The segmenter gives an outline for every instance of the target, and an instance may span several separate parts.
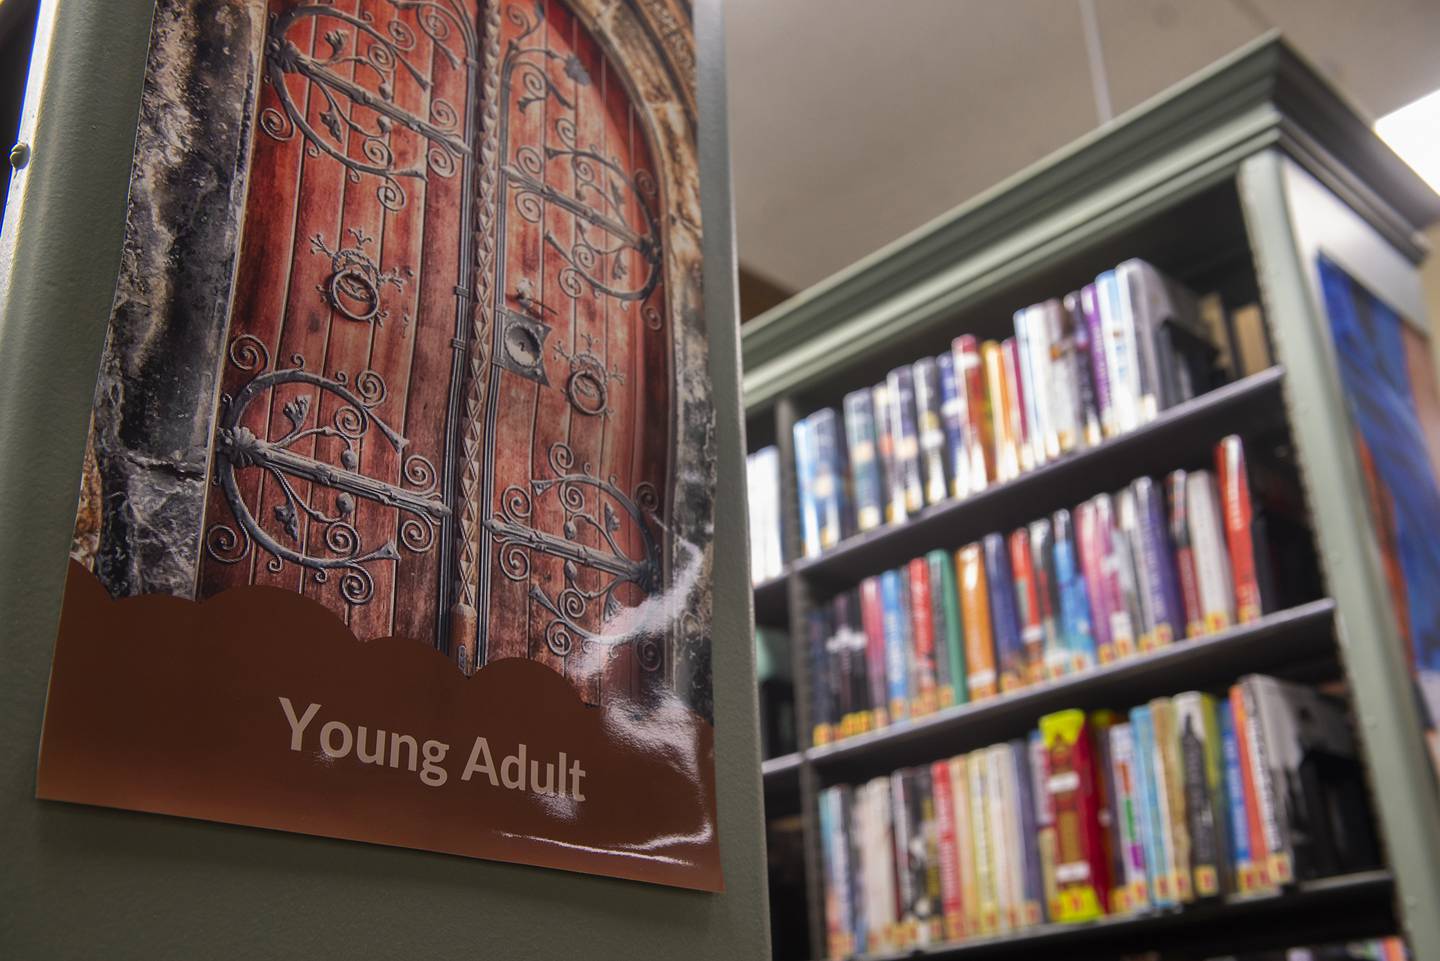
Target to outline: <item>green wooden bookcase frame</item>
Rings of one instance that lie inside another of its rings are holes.
[[[1275,657],[1299,656],[1318,627],[1337,654],[1353,695],[1388,870],[1340,884],[1341,895],[1317,902],[1315,885],[1264,906],[1223,906],[1198,912],[1177,937],[1193,938],[1203,922],[1218,947],[1264,930],[1298,944],[1349,910],[1394,909],[1416,959],[1440,961],[1440,797],[1425,751],[1400,635],[1388,598],[1314,268],[1314,249],[1343,250],[1346,269],[1428,332],[1416,268],[1428,252],[1419,231],[1440,218],[1440,199],[1375,136],[1367,119],[1279,37],[1271,34],[756,319],[742,331],[743,387],[752,448],[773,439],[781,449],[787,542],[799,543],[790,429],[798,418],[850,388],[881,379],[889,361],[912,359],[976,324],[1008,324],[1008,309],[1063,291],[1051,266],[1086,250],[1132,255],[1125,239],[1207,227],[1208,197],[1233,190],[1254,280],[1279,367],[1242,387],[1251,400],[1179,418],[1158,439],[1249,418],[1277,416],[1287,421],[1315,524],[1317,547],[1330,598],[1254,635],[1226,638],[1171,665],[1167,691],[1267,667],[1264,644],[1276,643]],[[850,748],[809,750],[765,763],[767,795],[777,809],[799,800],[804,830],[812,950],[824,954],[816,796],[821,784],[850,779],[856,758],[867,757],[871,774],[890,751],[898,765],[933,755],[952,738],[969,749],[1008,713],[1037,714],[1068,698],[1083,702],[1156,686],[1159,666],[1136,688],[1132,668],[1031,697],[1030,707],[966,709],[900,737],[892,731]],[[856,549],[845,560],[789,563],[784,577],[755,588],[759,618],[792,630],[799,736],[810,731],[804,619],[813,602],[866,564]],[[1009,939],[1017,954],[1029,950],[1099,951],[1094,933],[1071,928]],[[945,518],[914,524],[916,543],[937,547],[935,528],[984,531],[985,518],[966,518],[964,503],[945,508]],[[1147,437],[1109,458],[1142,458],[1134,474],[1158,469]],[[982,943],[926,952],[938,957],[1003,954],[1006,944]],[[876,541],[876,554],[892,560],[909,535],[903,527]],[[1061,465],[1025,489],[1043,493],[1077,470]],[[1113,926],[1117,938],[1150,936],[1154,921]],[[1275,911],[1254,932],[1244,924],[1248,911]]]

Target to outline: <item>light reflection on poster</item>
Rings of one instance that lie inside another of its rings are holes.
[[[1427,724],[1426,736],[1436,768],[1440,773],[1440,738],[1435,727],[1440,719],[1440,428],[1440,404],[1430,344],[1419,331],[1322,254],[1318,266],[1341,379],[1355,431],[1354,439],[1366,478],[1372,516],[1393,604]]]

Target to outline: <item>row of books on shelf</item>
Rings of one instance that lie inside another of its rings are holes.
[[[1247,675],[1220,697],[1196,691],[1153,700],[1122,714],[1068,710],[1044,716],[1029,736],[860,783],[828,787],[818,797],[828,955],[837,958],[1017,933],[1048,923],[1065,924],[1176,909],[1214,898],[1278,893],[1299,881],[1374,867],[1378,854],[1350,724],[1343,702],[1314,689],[1263,675]]]
[[[1118,493],[1098,495],[1070,510],[1059,510],[1006,534],[994,533],[953,553],[940,549],[865,581],[808,614],[806,643],[811,674],[811,743],[821,745],[964,702],[984,699],[1255,620],[1274,608],[1303,568],[1308,534],[1299,518],[1287,519],[1296,509],[1281,470],[1256,464],[1253,486],[1243,440],[1231,435],[1215,445],[1215,470],[1176,470],[1159,480],[1141,476]]]
[[[1249,952],[1227,955],[1223,958],[1215,958],[1210,961],[1406,961],[1410,956],[1403,940],[1396,936],[1290,948],[1273,951]],[[1131,958],[1126,961],[1163,961],[1163,957],[1156,955],[1142,955]]]
[[[1014,338],[982,342],[969,335],[957,337],[948,352],[891,370],[883,383],[845,395],[841,410],[822,409],[801,420],[793,428],[802,556],[816,556],[852,534],[904,521],[930,505],[967,496],[1149,422],[1163,410],[1209,389],[1216,381],[1270,362],[1268,351],[1248,350],[1244,367],[1233,361],[1234,322],[1213,299],[1202,312],[1193,294],[1137,258],[1103,273],[1079,291],[1014,312]],[[756,583],[780,575],[785,554],[781,530],[779,453],[768,447],[752,455],[751,516],[755,542],[752,568]],[[1243,340],[1264,344],[1263,326],[1254,311],[1236,312],[1253,331]]]

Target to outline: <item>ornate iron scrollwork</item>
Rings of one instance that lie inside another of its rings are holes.
[[[400,178],[427,179],[427,170],[445,178],[454,175],[458,163],[469,160],[473,150],[459,130],[460,117],[453,105],[438,97],[431,98],[427,117],[418,116],[396,103],[396,83],[401,72],[425,91],[431,87],[428,77],[406,57],[415,49],[417,35],[398,15],[379,29],[371,13],[350,14],[323,1],[296,5],[272,17],[266,41],[266,78],[279,98],[280,108],[268,107],[260,113],[260,127],[270,136],[286,141],[300,131],[311,155],[325,154],[344,166],[352,183],[367,175],[381,178],[377,196],[386,209],[400,210],[407,198]],[[413,11],[421,31],[433,42],[434,51],[456,68],[474,63],[478,41],[474,24],[457,0],[386,0],[395,11]],[[399,166],[389,139],[397,123],[430,141],[423,165]],[[285,82],[288,75],[302,75],[325,102],[319,117],[323,132],[311,124]],[[306,19],[316,21],[315,53],[304,53],[289,36]],[[372,126],[357,118],[356,106],[368,108],[376,114]],[[339,24],[320,34],[320,17]],[[358,143],[360,158],[349,155],[346,142]],[[319,53],[323,43],[329,55]]]
[[[586,332],[579,335],[585,342],[585,348],[572,353],[558,342],[554,345],[554,353],[570,364],[570,373],[566,383],[566,394],[573,408],[581,413],[592,416],[609,416],[611,412],[608,394],[608,382],[613,381],[624,384],[623,374],[617,369],[607,370],[603,362],[594,352],[594,338]]]
[[[643,484],[632,499],[609,481],[594,477],[588,464],[575,471],[573,451],[562,442],[551,446],[547,457],[554,477],[531,480],[529,489],[514,484],[502,492],[500,509],[486,521],[499,549],[499,569],[510,579],[524,582],[530,575],[532,551],[563,559],[565,586],[554,598],[532,581],[528,595],[552,616],[543,633],[547,645],[558,657],[570,654],[578,637],[583,644],[610,647],[633,643],[637,658],[646,670],[655,670],[660,665],[660,647],[644,636],[607,636],[602,629],[623,607],[616,594],[623,585],[631,584],[647,597],[659,589],[661,579],[660,550],[647,525],[647,515],[655,506],[654,488]],[[531,521],[535,498],[554,495],[563,514],[562,536],[535,529]],[[628,518],[642,545],[641,557],[632,557],[617,542]],[[599,602],[602,630],[596,633],[582,625],[594,602]],[[599,572],[599,585],[592,589],[580,585],[581,568]],[[592,547],[578,540],[583,529],[595,533],[600,547]]]
[[[217,432],[215,482],[221,487],[239,530],[222,523],[211,525],[205,540],[208,555],[223,563],[235,563],[248,556],[255,544],[269,554],[268,569],[277,574],[288,560],[311,571],[316,582],[325,582],[332,571],[341,571],[340,593],[350,604],[365,604],[374,594],[374,580],[366,565],[401,557],[394,539],[368,548],[356,526],[357,497],[400,511],[399,544],[413,553],[426,553],[434,546],[437,528],[450,511],[438,493],[438,476],[433,464],[421,454],[404,452],[408,442],[372,411],[386,396],[384,380],[374,371],[361,372],[352,384],[343,373],[330,379],[304,369],[304,358],[293,356],[294,368],[265,371],[269,364],[268,352],[258,339],[246,333],[232,342],[229,355],[235,367],[257,373],[234,398],[221,396],[222,416]],[[340,400],[327,424],[313,418],[312,394],[299,393],[280,408],[291,429],[277,440],[263,440],[241,422],[248,408],[276,388],[295,384],[316,388]],[[273,510],[287,543],[265,529],[241,494],[236,472],[254,468],[265,471],[278,487],[283,499]],[[359,473],[359,445],[374,431],[401,457],[399,482],[392,483]],[[310,439],[338,449],[338,465],[295,451],[296,445]],[[334,494],[332,506],[321,506],[314,490],[307,497],[296,488],[297,478]],[[319,524],[319,544],[311,543],[301,534],[308,523]]]
[[[347,230],[354,240],[353,246],[332,249],[319,232],[311,237],[311,251],[331,258],[331,273],[317,289],[330,307],[348,319],[361,322],[372,322],[379,328],[390,313],[381,303],[381,292],[386,285],[401,289],[414,272],[409,267],[382,272],[364,249],[375,240],[361,228],[352,227]]]
[[[547,144],[520,146],[502,167],[505,190],[519,216],[536,225],[542,222],[546,203],[567,211],[574,218],[574,239],[566,245],[547,229],[543,240],[565,263],[558,276],[559,286],[573,299],[592,291],[626,303],[646,301],[659,282],[662,264],[659,226],[655,212],[659,193],[653,177],[642,169],[632,176],[615,158],[605,156],[597,145],[580,145],[574,121],[562,116],[547,129]],[[550,77],[550,63],[560,61],[565,75],[582,87],[592,83],[579,59],[541,46],[524,46],[526,40],[544,23],[543,5],[529,11],[511,4],[506,15],[522,32],[509,42],[502,68],[502,98],[508,103],[513,94],[516,108],[522,112],[550,98],[568,109],[574,106]],[[567,165],[575,188],[565,193],[546,182],[546,167],[557,162]],[[643,266],[643,275],[632,282],[623,252],[636,252]],[[626,208],[631,201],[640,214],[640,224],[634,223]]]

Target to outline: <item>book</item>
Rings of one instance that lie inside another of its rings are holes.
[[[990,793],[987,754],[982,749],[968,754],[967,765],[969,775],[970,823],[976,873],[976,892],[979,920],[978,931],[981,936],[993,935],[1001,931],[1001,912],[996,879],[995,858],[990,821]]]
[[[938,842],[938,866],[940,877],[943,939],[953,941],[965,937],[965,932],[954,792],[952,788],[952,767],[949,759],[931,763],[931,781],[933,793]]]
[[[957,590],[957,577],[951,554],[944,550],[934,550],[924,555],[928,566],[937,660],[943,662],[943,668],[938,673],[938,701],[941,708],[968,701],[963,626]]]
[[[1027,405],[1026,386],[1021,374],[1018,344],[1014,338],[1007,338],[1001,342],[1002,369],[1007,401],[1006,408],[1018,456],[1018,468],[1020,472],[1031,470],[1036,465],[1035,448],[1031,441],[1031,433],[1040,431],[1040,425],[1031,422]]]
[[[821,549],[820,531],[821,523],[818,503],[814,495],[817,457],[810,421],[806,418],[797,422],[793,429],[794,456],[796,469],[803,554],[808,557],[818,555]]]
[[[889,698],[886,629],[881,577],[873,576],[862,581],[859,589],[862,623],[866,639],[866,676],[868,684],[867,701],[871,716],[870,729],[887,726],[889,721]]]
[[[939,376],[942,426],[944,431],[947,474],[950,480],[949,495],[958,499],[969,495],[971,488],[970,477],[971,463],[970,440],[968,436],[969,425],[968,398],[962,373],[957,370],[955,357],[951,351],[935,357],[935,362]]]
[[[1222,439],[1216,446],[1217,473],[1225,535],[1236,602],[1236,621],[1243,624],[1257,619],[1263,614],[1264,604],[1261,593],[1256,550],[1259,546],[1253,536],[1253,526],[1256,519],[1252,503],[1243,442],[1236,434]]]
[[[1118,431],[1116,412],[1111,394],[1105,330],[1100,311],[1100,295],[1097,285],[1092,283],[1081,288],[1077,302],[1086,333],[1089,350],[1091,380],[1103,437],[1113,437]]]
[[[887,383],[881,383],[871,389],[872,404],[876,438],[876,451],[885,497],[883,510],[885,523],[892,524],[903,522],[908,515],[905,509],[904,482],[896,452],[896,438],[893,425],[894,417],[891,391]]]
[[[942,892],[939,859],[938,832],[931,768],[922,765],[907,772],[914,785],[911,793],[912,815],[912,850],[917,852],[919,866],[916,878],[916,893],[917,943],[922,946],[936,943],[943,939]]]
[[[939,503],[949,497],[950,479],[947,464],[947,445],[942,410],[940,375],[934,358],[924,357],[914,363],[912,367],[924,495],[924,503],[929,504]]]
[[[957,755],[949,760],[954,809],[957,874],[961,900],[961,928],[963,937],[974,937],[980,935],[980,905],[973,833],[971,827],[973,809],[971,801],[971,779],[968,755]]]
[[[1174,896],[1181,904],[1193,901],[1195,896],[1193,880],[1190,869],[1191,843],[1187,817],[1183,767],[1180,754],[1179,732],[1174,704],[1170,698],[1157,698],[1149,702],[1156,750],[1156,777],[1159,804],[1163,818],[1162,829],[1167,833],[1166,852],[1166,868]]]
[[[1136,653],[1144,625],[1132,551],[1128,539],[1116,524],[1115,507],[1110,495],[1102,494],[1092,499],[1097,546],[1102,573],[1101,582],[1105,593],[1113,660],[1128,657]]]
[[[890,570],[881,574],[881,595],[885,641],[888,703],[888,716],[891,723],[909,718],[912,697],[910,656],[911,646],[909,617],[905,584],[900,570]]]
[[[1048,409],[1046,448],[1050,459],[1073,451],[1084,442],[1083,416],[1078,379],[1076,333],[1072,317],[1059,299],[1050,299],[1037,306],[1045,333],[1044,343],[1036,353],[1037,369],[1044,372],[1049,380],[1047,393]]]
[[[1218,707],[1227,811],[1225,819],[1234,889],[1238,894],[1248,895],[1258,888],[1253,868],[1249,830],[1250,824],[1246,804],[1239,743],[1231,700],[1227,697]]]
[[[1080,427],[1079,446],[1089,447],[1100,443],[1104,435],[1100,403],[1097,395],[1096,378],[1094,373],[1095,355],[1091,324],[1083,303],[1084,295],[1081,290],[1066,294],[1062,301],[1062,332],[1071,351],[1070,363],[1075,385],[1076,409]],[[1094,313],[1092,289],[1090,314]]]
[[[987,371],[982,361],[981,350],[975,337],[963,334],[952,341],[951,355],[954,362],[958,387],[965,399],[966,438],[969,460],[967,475],[970,493],[982,490],[996,479],[995,454],[995,442],[989,397]]]
[[[993,440],[993,456],[994,472],[990,479],[997,481],[1006,481],[1018,476],[1020,469],[1019,438],[1016,431],[1017,415],[1012,418],[1013,395],[1006,373],[1006,364],[1001,343],[986,341],[980,347],[985,376],[991,436]]]
[[[1191,536],[1187,489],[1187,471],[1175,470],[1166,476],[1165,485],[1169,511],[1169,535],[1173,547],[1177,579],[1184,619],[1184,637],[1193,638],[1206,633],[1204,611],[1201,601],[1195,553]]]
[[[865,797],[865,887],[867,895],[868,953],[880,953],[897,949],[899,945],[899,917],[897,909],[897,895],[896,864],[892,838],[893,824],[891,805],[890,778],[883,776],[868,781],[861,789]]]
[[[1194,555],[1197,585],[1205,632],[1215,632],[1232,626],[1236,622],[1235,598],[1219,497],[1212,474],[1207,471],[1191,471],[1186,478],[1186,499],[1189,533]]]
[[[835,633],[833,641],[840,658],[840,671],[838,682],[841,692],[840,735],[846,737],[871,730],[872,719],[868,670],[868,638],[864,626],[860,595],[857,590],[840,593],[833,601]]]
[[[861,818],[864,812],[859,805],[859,790],[845,784],[841,793],[840,822],[844,833],[849,871],[847,879],[848,890],[847,895],[850,907],[850,926],[846,945],[852,954],[863,950],[869,939],[869,917],[866,904]]]
[[[1052,555],[1053,579],[1059,606],[1059,622],[1069,658],[1068,672],[1084,671],[1094,667],[1098,660],[1090,600],[1090,592],[1081,564],[1070,512],[1063,509],[1053,514],[1052,529],[1053,546]]]
[[[751,565],[752,583],[757,584],[779,576],[783,573],[784,559],[782,527],[779,511],[778,493],[781,488],[779,449],[772,444],[747,456],[747,489],[751,542]]]
[[[1046,750],[1048,776],[1046,786],[1055,814],[1057,845],[1055,873],[1058,891],[1057,910],[1053,919],[1063,924],[1092,920],[1106,913],[1111,886],[1109,857],[1104,845],[1100,816],[1101,795],[1098,787],[1094,748],[1086,715],[1082,710],[1067,710],[1046,715],[1040,719],[1039,726]]]
[[[1263,314],[1259,306],[1251,304],[1237,309],[1231,314],[1231,324],[1235,339],[1235,351],[1239,373],[1243,376],[1252,375],[1272,366],[1274,362]]]
[[[1128,563],[1122,562],[1122,584],[1126,575],[1133,577],[1134,604],[1138,614],[1136,620],[1136,649],[1141,652],[1155,649],[1155,616],[1154,603],[1159,591],[1151,583],[1151,571],[1145,559],[1145,540],[1140,524],[1140,516],[1133,487],[1126,487],[1115,494],[1114,501],[1116,524],[1116,544],[1126,552]]]
[[[1120,855],[1121,874],[1111,879],[1116,896],[1112,897],[1112,908],[1119,913],[1142,913],[1149,909],[1149,886],[1142,829],[1144,813],[1138,788],[1134,738],[1131,723],[1117,723],[1109,729],[1111,779],[1115,787],[1113,801],[1116,845]]]
[[[1095,280],[1109,394],[1115,433],[1132,431],[1142,423],[1142,388],[1134,322],[1126,308],[1118,278],[1113,270],[1103,272]]]
[[[1115,659],[1108,571],[1100,532],[1097,506],[1093,499],[1077,506],[1074,512],[1076,553],[1090,611],[1090,629],[1094,639],[1096,660],[1101,664],[1107,664]]]
[[[1016,595],[1011,561],[1004,536],[999,534],[991,534],[982,539],[985,575],[989,588],[989,604],[1000,690],[1004,692],[1019,689],[1027,684],[1029,672],[1027,653],[1023,643],[1016,603]]]
[[[819,519],[819,547],[821,551],[834,547],[846,536],[848,512],[845,490],[845,454],[839,417],[834,410],[826,408],[816,412],[808,418],[815,460],[812,475],[812,493]]]
[[[847,959],[854,951],[852,935],[853,923],[851,889],[850,883],[851,873],[848,843],[844,833],[843,812],[845,786],[834,786],[822,792],[819,805],[819,827],[824,865],[825,915],[829,957],[833,959]]]
[[[1040,852],[1036,842],[1040,822],[1037,813],[1037,792],[1040,788],[1032,778],[1028,741],[1022,737],[1008,742],[1011,756],[1008,771],[1014,785],[1015,819],[1017,830],[1017,844],[1021,857],[1023,884],[1023,896],[1019,919],[1023,927],[1033,927],[1046,920],[1044,883]]]
[[[1143,705],[1131,709],[1129,717],[1134,741],[1134,749],[1139,826],[1145,853],[1146,873],[1149,883],[1149,903],[1161,908],[1176,905],[1169,866],[1168,832],[1165,828],[1166,816],[1163,808],[1163,785],[1158,779],[1157,750],[1150,706]]]
[[[1258,892],[1273,891],[1277,885],[1271,874],[1270,854],[1275,848],[1276,839],[1272,799],[1270,795],[1258,725],[1253,720],[1253,693],[1242,683],[1231,687],[1229,694],[1237,739],[1252,865],[1252,890]]]
[[[1195,295],[1144,260],[1130,259],[1116,266],[1115,272],[1125,310],[1131,319],[1135,330],[1140,381],[1144,386],[1141,407],[1142,421],[1153,419],[1158,412],[1193,396],[1216,352],[1200,314]]]
[[[832,688],[830,683],[829,642],[832,635],[831,614],[830,609],[821,607],[808,612],[806,620],[806,643],[810,668],[810,677],[815,680],[810,686],[811,744],[817,746],[827,744],[833,739],[834,723]]]
[[[914,840],[915,828],[912,805],[914,785],[906,770],[897,770],[890,775],[892,826],[892,840],[895,862],[899,948],[906,948],[917,943],[919,936],[919,919],[916,913],[916,906],[924,891],[923,838],[918,848]]]
[[[1015,594],[1015,607],[1023,652],[1023,672],[1019,686],[1036,683],[1044,678],[1045,662],[1045,636],[1028,529],[1021,528],[1012,532],[1009,538],[1009,555]]]
[[[891,490],[892,503],[898,502],[895,512],[898,519],[903,519],[919,512],[926,505],[917,411],[915,403],[915,388],[912,370],[909,366],[892,369],[887,378],[891,425],[898,486]]]
[[[963,631],[968,699],[974,701],[994,696],[999,692],[997,656],[991,624],[990,593],[982,545],[976,543],[960,548],[955,557]]]
[[[1057,842],[1054,806],[1048,790],[1049,769],[1048,758],[1043,736],[1038,727],[1028,736],[1027,748],[1035,806],[1036,827],[1035,832],[1036,845],[1040,866],[1043,897],[1041,903],[1045,906],[1046,920],[1056,920],[1060,909],[1059,890],[1056,873],[1057,863]]]
[[[987,790],[985,795],[993,883],[995,887],[998,931],[1007,932],[1018,929],[1022,902],[1022,886],[1016,862],[1017,853],[1015,842],[1017,831],[1013,820],[1014,806],[1005,769],[1010,757],[1002,745],[993,745],[983,750]]]
[[[1170,540],[1163,491],[1152,478],[1141,476],[1131,483],[1139,524],[1139,555],[1143,561],[1146,588],[1150,594],[1150,619],[1149,630],[1153,649],[1164,647],[1186,636],[1186,616],[1181,602],[1174,548]]]
[[[1043,636],[1041,661],[1035,680],[1060,677],[1072,671],[1072,653],[1062,614],[1059,583],[1056,569],[1054,535],[1050,520],[1044,518],[1031,522],[1028,528],[1029,545],[1039,620]]]
[[[1017,393],[1021,409],[1032,466],[1042,464],[1058,455],[1059,451],[1051,421],[1049,353],[1048,329],[1041,305],[1034,305],[1014,312],[1012,317],[1015,334],[1015,363],[1019,387]]]
[[[923,558],[915,558],[905,567],[908,590],[910,623],[910,717],[919,716],[933,712],[939,707],[937,657],[928,562]]]
[[[881,463],[878,455],[872,390],[863,389],[846,394],[843,400],[844,422],[848,449],[856,528],[861,532],[873,529],[883,524],[886,495]]]
[[[1207,694],[1192,691],[1177,695],[1173,698],[1190,849],[1188,868],[1196,898],[1218,897],[1228,886],[1229,863],[1225,855],[1223,778],[1218,719],[1213,698]]]

